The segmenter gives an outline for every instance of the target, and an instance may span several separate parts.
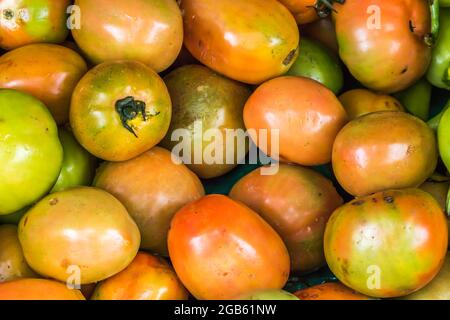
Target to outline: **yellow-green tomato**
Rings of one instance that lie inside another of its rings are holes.
[[[440,121],[438,129],[438,138],[440,155],[448,170],[450,170],[450,109],[447,109],[443,115]]]

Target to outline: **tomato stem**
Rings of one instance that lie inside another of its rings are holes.
[[[120,117],[123,127],[133,134],[137,139],[138,137],[133,128],[129,125],[128,121],[135,119],[140,113],[143,117],[143,121],[147,121],[146,112],[145,110],[146,106],[145,102],[136,100],[132,96],[128,96],[128,97],[118,100],[115,104],[116,110]]]
[[[324,18],[331,14],[332,11],[336,12],[336,11],[333,7],[333,2],[336,2],[342,4],[346,1],[344,0],[318,0],[314,6],[315,10],[316,10],[317,14],[320,18]]]
[[[431,31],[429,35],[425,36],[425,41],[429,46],[433,46],[436,42],[438,36],[440,25],[439,14],[440,16],[439,1],[440,0],[428,0],[429,2],[431,17]]]

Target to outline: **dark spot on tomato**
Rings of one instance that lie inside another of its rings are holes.
[[[10,20],[14,18],[14,10],[10,9],[6,9],[3,11],[3,15],[6,20]]]
[[[386,196],[382,199],[384,199],[384,201],[390,204],[392,204],[394,202],[394,198],[391,196]]]
[[[23,226],[25,227],[28,221],[28,218],[30,217],[26,216],[24,220]]]
[[[402,68],[401,74],[405,74],[408,70],[408,66],[406,66],[403,70]]]
[[[295,56],[295,55],[297,51],[297,49],[295,49],[291,51],[284,60],[283,63],[283,65],[288,66],[292,61]]]
[[[355,206],[360,206],[364,204],[366,202],[363,200],[359,200],[352,202],[352,205]]]
[[[385,106],[388,107],[390,106],[388,105],[390,105],[388,101],[385,101]]]
[[[372,198],[372,202],[375,203],[379,202],[378,201],[378,199],[376,198]]]
[[[58,199],[56,198],[52,198],[51,200],[50,198],[49,204],[52,206],[56,205],[58,203]]]
[[[415,29],[415,27],[412,20],[409,20],[409,27],[410,31],[414,33]]]

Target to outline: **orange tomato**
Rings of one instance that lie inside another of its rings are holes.
[[[187,289],[198,299],[231,299],[249,292],[266,289],[281,289],[288,279],[290,266],[288,252],[279,235],[256,213],[244,205],[221,195],[210,195],[188,205],[178,211],[172,221],[168,239],[168,246],[171,259],[176,272]]]
[[[328,163],[331,159],[332,146],[337,134],[347,121],[347,115],[341,104],[332,91],[314,80],[300,77],[280,77],[268,81],[260,86],[251,96],[244,107],[244,120],[246,128],[250,130],[250,136],[262,150],[273,157],[278,156],[270,153],[273,147],[271,143],[273,130],[279,130],[279,151],[281,160],[309,166]],[[267,145],[259,143],[257,137],[261,135],[259,130],[267,130],[268,140]]]
[[[68,288],[65,284],[54,281],[42,279],[21,279],[0,284],[0,300],[86,300],[79,290],[73,290]]]
[[[340,283],[329,282],[304,289],[298,291],[294,293],[300,300],[370,300],[371,298],[355,291],[347,287]]]

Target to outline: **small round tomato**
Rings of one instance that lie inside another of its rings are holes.
[[[28,93],[34,96],[43,102],[49,109],[58,124],[62,124],[68,122],[71,96],[74,89],[80,79],[87,71],[87,66],[83,59],[79,54],[72,50],[62,46],[51,44],[33,44],[13,50],[0,57],[0,87],[14,89]]]
[[[248,0],[244,1],[226,0],[181,0],[181,8],[184,14],[184,25],[185,31],[184,44],[196,59],[212,69],[232,79],[251,84],[258,84],[284,73],[289,69],[298,54],[299,34],[298,28],[295,20],[291,14],[282,4],[275,0]]]
[[[69,31],[66,24],[67,16],[67,9],[71,2],[70,0],[46,0],[42,1],[30,0],[0,0],[0,47],[8,50],[32,43],[40,43],[44,42],[53,43],[60,43],[64,41],[67,36]]]
[[[36,201],[48,192],[56,181],[61,168],[63,157],[63,151],[58,136],[56,124],[47,108],[37,99],[27,94],[8,89],[0,89],[0,202],[0,215],[10,214],[22,209]]]
[[[95,173],[96,159],[81,146],[78,143],[71,132],[65,129],[59,129],[59,136],[63,149],[64,154],[62,167],[58,178],[51,191],[52,192],[61,191],[65,189],[77,186],[86,186],[91,185]]]
[[[163,255],[167,255],[167,235],[172,217],[183,206],[204,196],[204,190],[199,178],[183,164],[176,164],[171,153],[163,148],[155,147],[141,155],[125,162],[108,162],[103,164],[98,171],[95,180],[94,185],[111,193],[123,203],[141,231],[141,248]]]
[[[0,283],[22,278],[28,278],[37,277],[33,270],[29,267],[24,257],[21,245],[20,244],[17,233],[17,226],[13,225],[0,225]]]
[[[404,189],[387,191],[356,199],[336,210],[331,217],[326,227],[324,245],[326,260],[331,270],[344,284],[357,291],[370,296],[383,298],[404,296],[418,290],[426,285],[436,276],[443,264],[447,250],[448,240],[448,229],[445,217],[439,205],[433,197],[427,193],[418,189]]]
[[[347,124],[337,136],[334,144],[332,162],[335,175],[341,186],[349,193],[356,196],[362,196],[388,189],[397,188],[417,187],[433,174],[437,164],[437,151],[436,140],[433,132],[422,120],[403,112],[387,111],[372,113],[358,118]]]
[[[351,121],[352,120],[363,115],[375,112],[382,111],[404,111],[404,109],[400,102],[396,99],[388,95],[378,94],[366,89],[353,89],[342,94],[339,98],[340,101],[344,107]]]
[[[347,287],[340,283],[331,282],[327,283],[321,284],[315,286],[300,290],[294,293],[300,300],[367,300],[372,299],[355,291]]]
[[[337,134],[347,121],[347,115],[341,104],[332,91],[315,81],[307,78],[286,76],[270,80],[260,86],[249,98],[244,109],[244,122],[253,141],[266,153],[273,157],[278,157],[270,151],[278,149],[271,144],[276,140],[272,137],[279,129],[279,159],[286,161],[304,165],[319,165],[327,163],[331,160],[331,152],[333,143]],[[259,141],[258,137],[263,137],[261,131],[265,131],[268,137],[267,141]]]
[[[161,72],[170,66],[175,60],[181,48],[183,40],[183,26],[181,12],[175,0],[94,0],[76,0],[75,2],[81,13],[81,28],[72,28],[72,34],[77,44],[90,60],[96,64],[107,61],[124,59],[141,61],[157,72]]]
[[[245,204],[258,213],[274,228],[283,239],[288,249],[291,260],[291,269],[295,272],[309,272],[322,267],[325,263],[323,251],[323,236],[326,223],[334,210],[344,202],[330,181],[311,169],[291,165],[281,164],[276,175],[264,175],[261,168],[255,170],[241,179],[233,188],[230,193],[230,197]]]
[[[93,300],[188,300],[188,294],[172,268],[163,258],[159,258],[143,252],[140,252],[126,269],[115,275],[99,283],[96,288],[91,298]]]
[[[271,290],[263,290],[249,293],[242,295],[237,299],[235,300],[300,300],[296,296],[286,291],[282,290],[277,290],[273,289]]]
[[[430,12],[427,0],[398,0],[394,1],[376,0],[347,0],[341,4],[335,4],[334,18],[339,46],[340,56],[355,78],[368,88],[378,91],[390,93],[402,90],[413,84],[425,74],[431,59],[431,49],[426,40],[431,32]]]
[[[16,280],[0,284],[0,300],[85,300],[82,294],[79,290],[74,290],[67,288],[66,284],[50,280],[40,279],[19,279]]]
[[[163,81],[156,73],[142,63],[134,61],[116,61],[104,63],[90,70],[81,80],[76,87],[72,97],[70,113],[70,122],[75,136],[82,146],[95,156],[104,160],[113,161],[125,161],[137,156],[148,150],[158,143],[165,135],[169,127],[171,116],[171,102],[169,94]]]
[[[33,269],[41,275],[62,281],[66,281],[72,272],[79,272],[81,285],[103,280],[123,270],[134,258],[138,251],[140,240],[139,230],[122,204],[110,194],[102,190],[88,187],[77,187],[68,190],[54,193],[44,198],[39,202],[21,219],[18,230],[19,238],[26,260]]]
[[[278,234],[256,213],[244,205],[221,195],[210,195],[183,207],[172,220],[168,238],[168,246],[171,259],[176,272],[187,289],[198,299],[232,299],[243,294],[254,291],[268,289],[281,289],[285,284],[289,275],[289,256],[286,248]]]

